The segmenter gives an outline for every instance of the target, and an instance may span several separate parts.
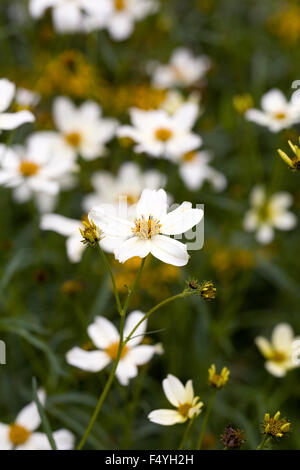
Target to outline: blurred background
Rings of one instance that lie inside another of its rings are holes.
[[[145,109],[157,109],[166,97],[166,91],[153,88],[146,64],[153,59],[166,64],[175,48],[185,46],[196,56],[206,54],[212,63],[205,79],[182,92],[185,97],[194,92],[200,93],[203,110],[193,130],[203,138],[203,147],[213,152],[213,166],[227,177],[228,187],[218,194],[207,182],[199,190],[191,191],[184,184],[174,163],[134,153],[132,146],[115,138],[108,144],[108,156],[89,162],[80,158],[77,184],[72,190],[61,193],[55,212],[77,220],[83,216],[82,198],[92,191],[91,176],[96,171],[106,170],[116,175],[123,162],[134,161],[142,170],[157,169],[168,176],[166,188],[176,202],[187,201],[205,204],[205,242],[202,251],[192,252],[188,266],[180,268],[164,264],[153,258],[147,263],[138,293],[133,298],[131,309],[146,311],[157,302],[181,291],[187,279],[214,280],[218,297],[209,303],[195,297],[173,303],[154,314],[147,329],[158,332],[148,335],[147,342],[162,342],[165,352],[140,369],[139,375],[126,387],[115,384],[104,405],[102,413],[88,442],[89,449],[171,449],[177,447],[183,432],[180,424],[169,429],[149,422],[146,415],[153,409],[168,407],[160,384],[169,372],[185,381],[192,378],[196,392],[206,404],[211,393],[207,384],[207,371],[212,362],[219,368],[226,365],[231,371],[228,387],[217,395],[204,442],[206,448],[221,449],[220,435],[229,422],[246,432],[245,448],[254,448],[260,440],[260,426],[265,412],[275,413],[279,409],[292,423],[292,434],[279,442],[276,448],[300,449],[299,369],[292,370],[283,378],[272,377],[264,368],[264,359],[253,342],[258,335],[269,337],[277,323],[286,322],[300,335],[299,303],[300,249],[298,229],[287,232],[276,231],[275,239],[266,246],[259,245],[253,234],[243,231],[243,217],[249,206],[249,194],[256,184],[264,184],[271,192],[286,191],[294,196],[292,211],[299,215],[300,195],[298,175],[292,173],[277,155],[277,147],[287,151],[287,139],[297,142],[299,133],[297,126],[275,134],[246,120],[243,115],[246,99],[259,108],[261,96],[273,87],[280,88],[288,99],[293,92],[292,81],[299,79],[300,4],[291,0],[228,0],[161,0],[158,12],[136,23],[133,34],[125,41],[115,42],[104,29],[86,34],[57,34],[54,30],[50,11],[37,21],[28,14],[28,1],[0,0],[0,75],[41,96],[34,110],[36,122],[0,135],[2,143],[19,144],[33,131],[53,130],[52,105],[56,96],[67,96],[78,104],[90,99],[100,103],[105,116],[113,117],[122,123],[129,123],[128,109],[133,106]],[[103,315],[117,324],[118,318],[113,301],[109,278],[96,252],[89,247],[77,265],[67,259],[64,236],[39,230],[39,215],[32,203],[18,204],[13,200],[11,190],[0,186],[0,336],[7,344],[7,365],[1,365],[1,422],[11,422],[24,404],[32,399],[32,376],[48,391],[47,412],[53,428],[66,427],[80,437],[85,429],[108,374],[108,369],[94,375],[71,367],[65,362],[65,353],[75,345],[84,345],[89,340],[85,329],[96,315]],[[120,292],[124,295],[137,270],[136,259],[121,265],[110,256]],[[201,425],[200,418],[195,424],[195,436]]]

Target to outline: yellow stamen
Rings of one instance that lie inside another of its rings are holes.
[[[150,215],[147,221],[143,215],[141,218],[135,219],[135,226],[132,230],[134,234],[140,238],[146,239],[150,239],[154,236],[160,233],[161,226],[160,221],[154,218]]]
[[[160,128],[156,130],[155,135],[156,139],[162,141],[162,142],[166,142],[171,138],[173,134],[172,131],[166,128]]]
[[[194,160],[196,156],[196,152],[195,151],[191,151],[183,155],[183,161],[188,162],[192,161]]]
[[[125,0],[114,0],[115,9],[119,11],[121,11],[125,9],[126,5]]]
[[[117,357],[118,350],[119,346],[119,342],[118,341],[114,343],[112,343],[107,349],[106,347],[105,351],[109,357],[113,360],[115,360]],[[128,347],[125,345],[123,345],[123,346],[120,358],[123,359],[126,355],[128,352]]]
[[[183,403],[185,404],[180,404],[178,407],[178,412],[184,417],[188,417],[189,410],[191,409],[192,405],[188,403]]]
[[[287,117],[285,112],[278,112],[273,114],[274,118],[279,120],[283,120]]]
[[[9,431],[9,438],[13,445],[16,446],[23,444],[27,441],[30,436],[31,432],[27,429],[22,426],[15,423],[14,423],[10,426]]]
[[[70,133],[69,133],[64,136],[67,143],[73,147],[78,147],[81,141],[81,136],[79,132],[72,132]]]
[[[39,165],[31,161],[27,160],[23,160],[20,164],[19,169],[20,172],[23,176],[28,177],[35,175],[38,171],[39,169]]]

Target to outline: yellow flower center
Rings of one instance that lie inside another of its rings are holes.
[[[72,132],[70,133],[65,135],[65,139],[69,145],[73,146],[74,147],[78,147],[81,141],[81,136],[79,132]]]
[[[283,352],[274,350],[272,353],[268,358],[270,360],[277,363],[281,363],[286,361],[287,357],[287,355]]]
[[[28,177],[35,175],[38,171],[39,169],[39,165],[31,161],[27,160],[23,160],[20,164],[19,169],[20,172],[23,176]]]
[[[160,233],[161,225],[159,220],[154,218],[150,215],[147,221],[144,216],[135,219],[135,226],[132,230],[134,234],[140,238],[146,239],[150,239],[154,236]]]
[[[138,197],[137,197],[133,194],[128,193],[126,194],[122,194],[121,196],[125,198],[126,198],[127,203],[130,205],[132,205],[138,202]],[[119,198],[116,198],[116,203],[120,202],[119,201]]]
[[[107,348],[105,350],[106,354],[113,360],[115,360],[117,357],[118,350],[119,346],[119,342],[118,341],[114,343],[113,343]],[[126,355],[128,352],[128,347],[125,345],[123,345],[123,346],[120,358],[123,359]]]
[[[274,115],[273,115],[275,119],[280,120],[284,120],[287,116],[285,112],[276,112],[278,113],[274,113]]]
[[[9,431],[9,438],[13,445],[16,446],[23,444],[27,441],[30,436],[31,432],[27,429],[22,426],[15,423],[14,423],[10,426]]]
[[[155,135],[156,139],[163,142],[167,142],[172,136],[173,135],[172,131],[166,128],[160,128],[156,130]]]
[[[126,5],[125,0],[114,0],[115,9],[119,11],[121,11],[125,9]]]
[[[192,405],[188,403],[183,403],[185,404],[180,404],[178,408],[178,412],[184,417],[188,417],[189,410],[191,409]]]
[[[196,152],[195,151],[191,151],[183,155],[183,161],[188,162],[192,161],[194,160],[196,156]]]

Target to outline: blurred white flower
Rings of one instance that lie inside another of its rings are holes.
[[[187,381],[185,387],[178,378],[173,375],[168,374],[167,378],[163,380],[163,389],[167,399],[176,409],[160,409],[152,411],[148,416],[150,421],[161,425],[170,426],[178,423],[182,423],[199,415],[203,406],[203,402],[199,402],[199,396],[195,397],[192,380]]]
[[[0,184],[13,189],[13,197],[18,203],[27,202],[33,196],[41,212],[45,212],[53,209],[58,195],[60,191],[64,186],[69,178],[77,169],[72,157],[64,153],[60,140],[55,133],[49,132],[42,132],[33,134],[27,139],[26,146],[15,146],[8,148],[3,145],[0,146]]]
[[[110,0],[30,0],[29,7],[30,14],[34,18],[40,18],[48,8],[52,8],[52,15],[54,26],[57,32],[61,33],[88,32],[103,27],[107,16],[110,15],[111,9]]]
[[[135,207],[135,217],[133,221],[131,213],[129,218],[128,213],[116,215],[106,204],[97,206],[90,211],[89,217],[103,233],[103,242],[106,242],[114,253],[115,258],[122,263],[135,256],[143,258],[150,253],[155,257],[166,263],[176,266],[182,266],[186,265],[189,259],[186,245],[179,241],[169,237],[169,235],[178,235],[184,233],[200,222],[203,216],[203,209],[193,209],[191,202],[184,202],[175,210],[167,213],[167,194],[163,189],[155,190],[145,189],[142,193],[141,197],[138,203]]]
[[[164,89],[176,86],[184,86],[182,87],[190,86],[203,79],[211,64],[209,58],[203,55],[195,58],[191,52],[185,48],[177,48],[173,53],[170,60],[170,63],[166,65],[158,64],[155,62],[150,63],[148,66],[149,71],[152,75],[152,82],[155,87]]]
[[[87,101],[77,108],[70,99],[63,97],[59,97],[54,100],[53,113],[55,123],[60,133],[65,146],[72,152],[75,158],[78,153],[86,160],[93,160],[105,154],[105,144],[113,138],[117,126],[117,122],[113,119],[106,119],[101,117],[101,107],[96,103],[91,101]]]
[[[19,108],[23,108],[25,109],[30,108],[35,106],[39,103],[40,99],[40,95],[37,93],[27,89],[20,87],[21,88],[17,88],[16,93],[15,100]]]
[[[138,201],[144,188],[157,189],[164,186],[166,178],[163,174],[155,170],[150,170],[142,172],[139,166],[133,162],[125,162],[120,168],[117,176],[115,177],[109,172],[103,171],[94,173],[91,178],[91,182],[95,192],[87,195],[83,201],[83,207],[86,212],[88,212],[94,207],[102,203],[109,203],[118,205],[120,196],[126,198],[128,205],[136,204]]]
[[[133,33],[135,22],[141,20],[151,14],[156,12],[158,8],[158,4],[156,0],[109,0],[110,11],[105,20],[105,25],[111,37],[117,41],[121,41],[126,39]],[[107,6],[103,4],[103,8],[107,9]]]
[[[133,139],[137,144],[134,148],[137,153],[145,152],[155,157],[163,157],[173,159],[200,146],[202,142],[201,137],[191,132],[191,130],[194,125],[198,115],[199,109],[197,104],[188,102],[181,106],[173,115],[169,115],[165,110],[156,110],[146,111],[135,108],[131,109],[130,113],[132,126],[125,125],[120,127],[117,132],[119,137],[128,137]]]
[[[171,115],[175,113],[185,102],[190,102],[195,104],[199,106],[198,114],[200,115],[203,110],[200,106],[201,96],[200,92],[194,91],[189,94],[187,98],[179,91],[174,89],[170,89],[172,90],[168,90],[163,101],[160,105],[159,108],[166,111]]]
[[[227,185],[226,177],[220,172],[211,167],[209,164],[212,158],[210,152],[206,151],[193,151],[183,155],[179,162],[179,173],[187,188],[194,190],[201,189],[205,181],[210,182],[215,190],[216,191],[221,191],[225,189]]]
[[[25,123],[32,122],[36,119],[30,111],[26,110],[19,111],[14,113],[9,113],[5,112],[10,105],[14,97],[16,89],[15,84],[6,79],[0,79],[0,134],[2,130],[11,130],[16,128]]]
[[[262,244],[267,244],[273,240],[274,236],[274,228],[281,230],[291,230],[297,225],[297,219],[295,215],[287,210],[292,204],[292,197],[289,193],[283,192],[279,192],[272,195],[268,196],[264,188],[258,185],[252,191],[250,197],[250,201],[252,208],[246,212],[244,220],[244,229],[247,231],[256,231],[256,240]]]
[[[98,316],[95,320],[88,328],[88,334],[97,350],[86,351],[76,346],[66,354],[66,359],[69,364],[84,370],[92,372],[97,372],[101,370],[116,359],[120,340],[119,333],[114,325],[104,317]],[[122,385],[128,385],[130,379],[138,375],[138,366],[147,363],[157,351],[156,346],[140,344],[146,331],[147,321],[144,321],[137,329],[132,337],[123,347],[121,354],[121,358],[116,370],[116,376]],[[145,314],[139,311],[134,311],[129,314],[125,323],[124,332],[124,339],[126,339],[134,328]]]
[[[0,450],[52,450],[46,434],[34,431],[39,428],[41,421],[37,407],[35,402],[31,402],[20,411],[13,423],[9,425],[0,422]],[[69,450],[73,449],[75,439],[73,434],[65,428],[57,431],[53,432],[53,437],[56,444],[57,450]],[[38,394],[40,402],[44,404],[46,397],[44,391],[39,390]]]
[[[269,373],[277,377],[282,377],[286,375],[286,372],[300,365],[300,364],[293,361],[294,345],[293,347],[295,341],[299,341],[300,337],[295,337],[292,329],[290,325],[286,323],[280,323],[273,330],[271,338],[271,342],[259,335],[255,340],[255,342],[260,351],[267,360],[265,366]]]
[[[245,118],[260,125],[265,126],[272,132],[277,132],[290,127],[294,124],[300,122],[300,102],[298,97],[294,94],[291,98],[290,102],[288,102],[282,92],[277,89],[273,89],[262,96],[261,103],[262,111],[255,109],[249,109],[245,114]]]

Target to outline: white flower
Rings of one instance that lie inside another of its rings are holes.
[[[14,113],[9,113],[5,112],[10,105],[12,101],[15,94],[15,85],[7,79],[0,79],[0,134],[2,130],[11,130],[16,128],[25,123],[32,122],[35,120],[34,115],[30,111],[24,110]]]
[[[35,402],[31,402],[20,411],[13,423],[9,425],[0,422],[0,450],[52,450],[46,434],[34,431],[39,428],[41,421]],[[74,446],[74,435],[69,431],[65,429],[61,429],[52,433],[58,450],[71,450]],[[44,404],[46,397],[44,392],[41,389],[38,393],[40,402]]]
[[[190,86],[202,79],[210,67],[210,60],[205,56],[194,57],[192,53],[187,48],[177,48],[173,53],[170,60],[170,63],[166,65],[157,64],[153,62],[149,64],[149,71],[152,72],[152,82],[155,87],[164,89],[176,86],[184,86],[182,87]]]
[[[161,425],[170,426],[178,423],[182,423],[199,415],[204,402],[199,402],[199,397],[195,397],[193,387],[192,380],[187,381],[185,387],[178,378],[170,374],[168,374],[167,378],[163,380],[163,389],[168,401],[177,409],[160,409],[152,411],[148,416],[150,421]]]
[[[101,117],[101,107],[96,103],[91,101],[87,101],[77,108],[68,98],[63,97],[55,98],[53,109],[53,114],[55,123],[60,133],[66,147],[73,153],[74,157],[79,153],[85,160],[93,160],[98,157],[103,156],[105,152],[105,145],[114,135],[118,123],[112,119],[105,119]]]
[[[290,325],[285,323],[280,323],[274,328],[271,339],[271,342],[265,338],[260,336],[255,339],[255,342],[260,351],[267,360],[265,366],[269,373],[277,377],[282,377],[286,375],[286,372],[300,365],[300,364],[293,361],[294,346],[294,342],[299,340],[300,338],[295,337],[292,329]]]
[[[88,334],[94,345],[96,346],[97,350],[87,351],[76,346],[67,353],[66,359],[69,364],[84,370],[92,372],[97,372],[101,370],[116,359],[120,338],[118,331],[112,323],[104,317],[98,316],[95,320],[88,328]],[[138,375],[138,366],[147,363],[157,351],[155,346],[140,344],[146,331],[147,321],[144,321],[137,329],[132,337],[123,347],[121,354],[121,358],[116,371],[116,375],[119,381],[123,385],[128,385],[130,379]],[[129,314],[124,326],[124,339],[126,339],[137,324],[143,318],[144,314],[139,311],[134,311]]]
[[[40,95],[37,93],[27,89],[20,87],[21,88],[17,88],[16,93],[15,100],[19,108],[24,108],[24,109],[33,107],[35,106],[39,103],[40,99]]]
[[[282,92],[277,89],[273,89],[262,96],[261,105],[262,111],[255,109],[249,109],[245,114],[245,118],[260,125],[265,126],[272,132],[278,132],[283,129],[289,128],[294,124],[300,122],[300,103],[295,94],[291,98],[290,102],[288,102]]]
[[[158,3],[154,0],[109,0],[110,12],[106,17],[105,22],[105,26],[113,39],[120,41],[127,39],[132,33],[134,29],[135,22],[143,19],[148,15],[156,12],[158,8]],[[102,0],[98,3],[102,4]],[[106,8],[105,4],[102,8]]]
[[[85,211],[88,212],[94,207],[102,203],[109,203],[117,205],[121,196],[125,198],[125,196],[129,205],[136,204],[138,201],[144,188],[157,189],[165,185],[165,176],[156,170],[150,170],[143,173],[138,165],[132,162],[126,162],[120,168],[117,177],[114,177],[111,173],[104,171],[94,173],[91,178],[91,182],[95,192],[87,195],[83,201],[83,206]]]
[[[191,132],[191,130],[197,118],[199,110],[197,104],[193,103],[184,103],[172,116],[163,110],[157,110],[145,111],[135,108],[131,109],[130,114],[133,126],[124,125],[119,128],[117,134],[121,137],[128,137],[133,139],[137,144],[134,149],[138,153],[144,152],[156,157],[164,157],[172,159],[197,148],[201,145],[202,141],[201,137]]]
[[[191,190],[196,190],[201,188],[205,181],[209,181],[213,186],[216,191],[221,191],[225,189],[227,184],[226,177],[221,173],[209,165],[212,158],[210,152],[206,151],[193,151],[184,155],[179,162],[179,173],[186,186]]]
[[[200,107],[201,95],[198,91],[194,91],[189,94],[187,98],[179,91],[175,89],[171,89],[166,92],[165,98],[158,108],[166,111],[171,115],[175,113],[185,102],[190,102],[198,105],[199,109],[199,116],[203,112],[203,108]]]
[[[27,139],[26,146],[14,146],[10,149],[1,144],[0,149],[0,184],[13,189],[13,195],[15,200],[20,203],[29,201],[31,197],[34,197],[40,210],[43,212],[52,209],[60,190],[63,188],[66,181],[77,169],[70,155],[65,154],[61,145],[60,140],[55,133],[47,132],[33,134]]]
[[[88,32],[102,27],[105,22],[107,15],[111,12],[110,0],[30,0],[29,9],[30,13],[33,18],[40,18],[48,8],[52,8],[52,14],[54,26],[59,33]]]
[[[108,243],[113,251],[116,259],[122,263],[135,256],[143,258],[150,253],[157,258],[166,263],[178,266],[183,266],[187,264],[189,257],[186,245],[174,239],[169,237],[169,235],[178,235],[184,233],[200,222],[203,216],[203,209],[193,209],[191,202],[183,202],[178,208],[171,212],[167,213],[167,194],[163,189],[157,190],[145,189],[142,193],[141,197],[135,208],[135,217],[133,221],[127,214],[115,215],[107,205],[100,205],[92,209],[89,214],[89,219],[93,221],[103,233],[104,237],[103,241]]]
[[[296,226],[297,222],[296,216],[286,209],[292,205],[292,196],[285,192],[280,192],[276,193],[271,196],[267,196],[265,189],[261,186],[256,186],[252,191],[250,197],[251,209],[247,211],[244,220],[244,229],[247,231],[256,231],[256,240],[262,244],[268,244],[274,237],[274,228],[281,230],[291,230]]]

